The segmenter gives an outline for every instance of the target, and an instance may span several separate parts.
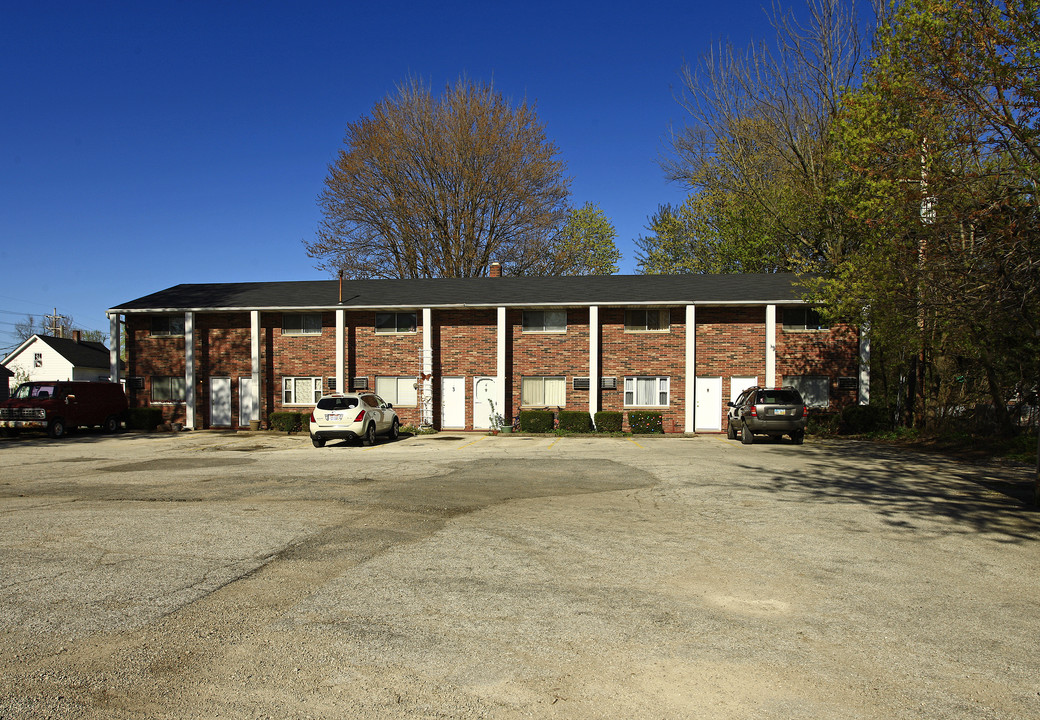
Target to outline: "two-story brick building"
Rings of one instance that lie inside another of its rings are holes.
[[[652,409],[663,412],[665,432],[718,432],[725,429],[726,403],[748,385],[797,385],[813,406],[832,409],[866,399],[868,347],[854,327],[822,327],[817,314],[801,300],[796,276],[788,274],[702,276],[500,277],[458,279],[314,281],[179,285],[109,309],[113,338],[120,338],[120,322],[125,322],[127,389],[132,406],[161,406],[167,419],[198,428],[244,426],[277,410],[311,408],[322,394],[344,389],[370,389],[395,405],[403,424],[429,424],[442,429],[485,429],[493,412],[508,418],[527,408],[607,410]],[[112,342],[113,378],[120,346]]]

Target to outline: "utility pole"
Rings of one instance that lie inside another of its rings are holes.
[[[64,324],[61,322],[66,318],[62,315],[58,314],[55,307],[52,315],[44,316],[51,321],[47,329],[52,336],[63,338],[64,328]]]

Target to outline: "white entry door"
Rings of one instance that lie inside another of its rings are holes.
[[[496,377],[480,377],[474,379],[473,408],[473,429],[490,429],[491,425],[490,417],[494,414],[502,415],[502,408],[493,407],[495,396]]]
[[[719,432],[722,428],[722,377],[696,377],[695,431]]]
[[[465,377],[442,377],[441,406],[441,429],[465,429]]]
[[[239,379],[240,419],[240,426],[247,427],[252,420],[259,420],[259,412],[253,401],[253,382],[252,377],[242,377]]]
[[[232,423],[231,384],[231,377],[211,377],[210,382],[210,425],[216,427],[230,427]]]
[[[730,402],[735,402],[739,395],[745,390],[758,385],[758,381],[757,376],[749,377],[735,376],[731,377],[730,392]]]

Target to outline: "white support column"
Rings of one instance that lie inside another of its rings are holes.
[[[496,414],[501,414],[507,424],[511,424],[511,418],[506,416],[506,384],[510,379],[506,364],[507,356],[507,307],[497,307],[497,324],[496,371],[495,394]]]
[[[867,405],[870,401],[870,348],[869,323],[865,322],[860,328],[859,351],[858,403],[861,405]]]
[[[195,368],[194,337],[194,312],[186,312],[184,324],[185,354],[185,427],[192,430],[195,426],[196,399],[195,396]]]
[[[252,405],[255,418],[259,419],[261,415],[260,408],[260,374],[261,370],[260,361],[260,311],[254,310],[250,312],[251,332],[251,383]]]
[[[433,425],[433,398],[432,394],[433,352],[432,339],[433,333],[431,308],[422,308],[422,372],[426,379],[422,380],[422,406],[420,410],[420,426],[428,427]]]
[[[765,336],[766,346],[765,369],[765,387],[776,387],[776,305],[771,304],[766,306]]]
[[[116,383],[120,383],[119,364],[119,358],[121,349],[120,318],[118,313],[109,314],[110,328],[110,381]]]
[[[599,360],[599,335],[600,331],[598,306],[590,306],[589,311],[589,413],[594,425],[596,414],[599,410],[600,382],[601,370]]]
[[[685,403],[684,432],[690,434],[695,432],[696,379],[696,305],[686,305],[685,340]]]
[[[336,320],[336,392],[343,393],[348,392],[345,382],[345,309],[337,309],[335,314]]]

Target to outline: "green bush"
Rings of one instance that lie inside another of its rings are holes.
[[[301,431],[308,415],[304,413],[285,411],[273,412],[269,414],[269,424],[272,429],[289,433]]]
[[[819,436],[834,435],[839,431],[840,417],[839,413],[810,409],[807,426],[806,430],[807,434]]]
[[[593,428],[591,417],[588,412],[578,411],[571,411],[561,410],[559,414],[559,430],[564,431],[578,433],[591,433]]]
[[[128,409],[127,420],[127,425],[128,429],[154,431],[157,426],[163,423],[163,413],[161,408],[143,407],[136,407]]]
[[[520,429],[522,432],[543,433],[551,432],[553,430],[554,418],[554,412],[546,410],[522,410],[520,413]]]
[[[861,434],[877,432],[892,429],[893,425],[889,408],[879,405],[851,405],[844,408],[841,413],[840,427],[842,432],[853,434]]]
[[[606,433],[613,432],[622,432],[623,424],[623,413],[619,411],[600,411],[595,414],[595,424],[597,431]]]
[[[661,412],[653,411],[629,411],[628,418],[630,429],[633,434],[646,434],[659,433],[663,434],[663,420]]]

